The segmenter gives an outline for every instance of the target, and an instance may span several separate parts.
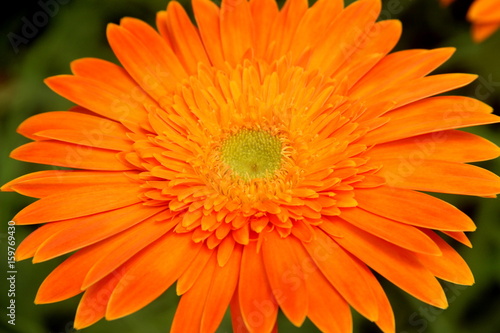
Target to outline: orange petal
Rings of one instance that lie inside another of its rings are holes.
[[[307,272],[307,277],[306,281],[308,292],[308,316],[311,320],[322,332],[337,333],[352,333],[352,318],[349,306],[346,302],[332,286],[317,268]]]
[[[248,328],[250,332],[257,333],[269,333],[276,324],[278,310],[278,306],[267,277],[262,256],[262,251],[257,253],[257,242],[250,242],[244,249],[241,264],[241,270],[239,278],[239,285],[237,293],[239,302],[238,307],[241,312],[243,327]]]
[[[390,121],[386,124],[370,132],[360,140],[360,143],[368,145],[378,144],[411,137],[423,134],[437,132],[444,130],[500,122],[500,117],[490,114],[492,110],[489,106],[478,100],[466,97],[448,96],[442,96],[428,98],[397,109],[389,113]]]
[[[211,257],[215,251],[209,249],[204,245],[192,263],[180,277],[176,285],[177,295],[181,295],[187,292],[194,285],[205,268]]]
[[[490,36],[496,31],[500,28],[500,23],[496,22],[494,23],[474,23],[471,30],[472,35],[473,39],[476,43],[482,42]]]
[[[313,244],[314,251],[311,255],[329,281],[353,307],[359,311],[363,308],[371,309],[367,312],[359,312],[368,318],[374,318],[373,315],[376,310],[377,316],[375,322],[384,333],[395,333],[395,324],[394,315],[390,304],[386,294],[381,285],[366,264],[340,247],[330,238],[324,236],[323,231],[316,232],[317,242]],[[332,230],[328,230],[327,234],[334,237],[346,237],[339,234],[338,228],[334,226],[335,220],[330,222]],[[369,304],[356,305],[352,297],[360,298]],[[338,251],[339,257],[334,257],[331,263],[324,258]],[[345,273],[345,278],[344,285],[340,282],[338,282],[341,272]],[[338,260],[343,263],[342,267],[336,270],[331,267],[339,264]],[[347,293],[355,294],[348,299]],[[356,270],[356,276],[349,273]],[[332,233],[340,235],[338,236],[333,236]],[[343,267],[351,267],[349,270]],[[340,260],[343,258],[349,260]]]
[[[362,189],[356,190],[355,197],[359,204],[359,207],[375,214],[404,223],[431,229],[453,231],[472,231],[476,229],[475,225],[471,219],[457,208],[441,200],[429,195],[410,190],[393,188],[383,186],[375,189]]]
[[[278,59],[289,52],[294,40],[294,36],[299,24],[308,8],[308,4],[307,0],[289,0],[284,3],[283,7],[276,18],[269,33],[271,34],[269,39],[270,43],[275,43],[276,45],[268,50],[267,54],[270,55],[270,51],[274,51],[272,56],[267,59]]]
[[[210,289],[207,295],[206,302],[201,320],[201,325],[200,332],[215,332],[223,318],[226,311],[236,289],[240,268],[242,252],[242,247],[238,244],[234,249],[226,265],[222,267],[217,265],[213,274]]]
[[[133,43],[142,43],[148,48],[144,50],[140,50],[150,54],[149,55],[142,53],[140,54],[146,62],[156,63],[163,67],[162,70],[167,70],[176,80],[181,80],[187,77],[186,69],[181,64],[176,53],[174,53],[169,44],[165,42],[165,39],[161,37],[155,29],[147,23],[138,19],[130,17],[125,17],[120,20],[120,27],[124,28],[134,36]],[[124,66],[129,74],[133,77],[135,76]],[[147,85],[149,86],[151,82]]]
[[[196,74],[198,70],[198,65],[200,62],[207,65],[211,65],[197,29],[192,23],[189,17],[182,6],[177,2],[173,1],[168,3],[167,12],[167,24],[169,32],[169,38],[172,43],[172,49],[178,56],[180,61],[190,74]]]
[[[211,256],[211,258],[195,284],[185,294],[181,296],[170,331],[172,333],[201,332],[201,324],[207,297],[210,291],[212,280],[215,270],[218,265],[215,256]]]
[[[403,87],[399,84],[382,89],[377,93],[365,99],[368,105],[375,105],[383,101],[390,101],[395,103],[394,108],[400,107],[425,98],[465,86],[473,81],[477,78],[477,75],[465,74],[440,74],[416,79],[405,83]]]
[[[49,170],[32,173],[25,175],[13,180],[2,187],[2,191],[8,190],[12,190],[23,195],[38,198],[46,197],[57,192],[62,192],[88,186],[96,186],[105,184],[110,187],[116,185],[130,183],[130,177],[123,172],[80,171],[66,170]]]
[[[225,59],[223,55],[219,21],[220,15],[220,10],[214,3],[209,0],[193,0],[192,4],[195,18],[198,25],[203,44],[213,66],[219,68],[223,68],[225,63]]]
[[[258,330],[250,332],[245,325],[241,311],[239,303],[238,292],[234,293],[234,294],[230,304],[230,309],[233,333],[261,333]],[[262,333],[278,333],[277,321],[274,326],[271,330],[262,331]]]
[[[57,141],[48,140],[48,141],[31,142],[15,149],[11,153],[10,157],[22,161],[64,167],[93,170],[114,171],[124,171],[133,169],[134,168],[121,162],[117,157],[116,151],[90,147]]]
[[[168,26],[168,16],[167,12],[165,10],[157,12],[156,21],[156,23],[157,29],[169,47],[172,49],[172,42],[170,39],[170,34]]]
[[[231,301],[230,305],[230,309],[232,328],[233,333],[251,333],[246,327],[244,322],[243,319],[239,302],[238,292],[235,292]]]
[[[36,133],[38,137],[45,139],[51,139],[75,144],[83,146],[99,148],[120,151],[130,151],[132,148],[132,142],[128,139],[121,139],[110,136],[101,135],[98,130],[95,133],[96,137],[89,136],[90,133],[82,130],[78,131],[59,129],[50,129],[42,131]]]
[[[352,57],[348,58],[346,63],[338,69],[334,76],[338,78],[343,78],[347,77],[348,83],[348,88],[350,88],[393,49],[399,40],[402,32],[402,25],[400,21],[396,20],[387,20],[375,23],[369,31],[364,32],[369,38],[358,45],[358,48]]]
[[[319,45],[314,48],[309,64],[308,69],[321,69],[331,74],[356,52],[359,45],[363,45],[368,33],[377,19],[381,9],[381,2],[378,0],[361,0],[353,3],[343,10],[328,29],[326,36]],[[346,30],[346,26],[351,27]]]
[[[102,255],[97,247],[90,247],[79,251],[71,256],[53,270],[42,283],[36,296],[35,303],[37,304],[41,304],[57,302],[70,298],[82,292],[81,286],[86,274],[92,265],[94,260],[96,260]],[[85,258],[85,260],[80,259]]]
[[[217,249],[217,258],[219,266],[224,267],[227,262],[232,255],[232,253],[235,247],[235,240],[229,235],[222,240]],[[219,228],[218,230],[223,230]]]
[[[444,231],[440,231],[444,234],[450,237],[467,246],[471,248],[472,248],[472,244],[465,234],[464,232],[460,232]]]
[[[42,226],[37,229],[27,236],[19,245],[16,250],[16,260],[19,261],[24,260],[30,258],[34,256],[39,246],[44,243],[46,239],[47,239],[55,233],[64,228],[65,222],[60,222],[58,223],[50,223]]]
[[[161,105],[166,105],[165,97],[173,90],[176,82],[180,81],[187,76],[185,70],[174,53],[168,45],[154,29],[147,24],[139,20],[130,18],[126,18],[121,20],[121,26],[117,26],[113,24],[108,25],[107,34],[109,42],[115,54],[127,71],[141,87]]]
[[[78,306],[73,326],[79,330],[90,326],[103,318],[104,318],[109,299],[113,291],[119,282],[124,272],[119,269],[110,274],[100,281],[86,290]]]
[[[128,140],[127,134],[128,130],[121,124],[108,119],[75,112],[65,111],[57,111],[38,114],[27,119],[17,129],[18,133],[35,140],[46,139],[37,133],[46,130],[67,130],[84,134],[87,138],[87,140],[95,143],[104,141],[104,137]]]
[[[372,284],[372,290],[376,297],[379,309],[379,318],[375,322],[380,329],[385,333],[395,333],[395,320],[393,311],[386,294],[380,285],[371,271],[366,267],[367,274],[371,277],[374,282]]]
[[[331,0],[318,0],[305,13],[300,22],[295,33],[294,40],[291,46],[290,50],[293,56],[296,58],[300,57],[302,53],[309,48],[314,46],[321,41],[323,34],[332,23],[333,20],[342,12],[343,6],[343,1]],[[256,7],[254,15],[254,21],[261,19]],[[273,15],[270,19],[270,23],[275,16]],[[270,33],[264,30],[266,34]],[[256,28],[259,26],[256,23]],[[254,0],[253,2],[259,2]],[[276,5],[276,2],[272,1]]]
[[[274,295],[283,312],[294,325],[301,326],[307,314],[307,291],[303,275],[301,271],[301,266],[305,261],[305,256],[309,256],[295,237],[289,237],[282,239],[277,232],[270,232],[265,235],[265,239],[262,245],[263,258],[268,279]]]
[[[108,61],[96,58],[81,58],[71,62],[71,71],[76,76],[107,84],[109,89],[122,94],[127,101],[138,103],[145,106],[151,104],[156,104],[156,102],[140,87],[123,67]]]
[[[232,235],[235,241],[240,244],[244,245],[248,245],[250,240],[250,225],[251,224],[247,223],[240,228],[232,231]]]
[[[326,278],[347,302],[361,314],[373,322],[379,318],[377,301],[372,290],[372,285],[374,282],[366,273],[366,268],[356,261],[344,250],[323,232],[315,229],[315,240],[311,242],[303,244],[307,251]],[[320,290],[326,289],[314,286],[314,289],[320,288]],[[310,294],[313,288],[308,288]],[[331,325],[337,325],[332,321]]]
[[[388,186],[424,191],[467,195],[486,196],[493,196],[500,193],[500,178],[491,172],[475,166],[466,164],[445,161],[429,160],[425,159],[412,162],[406,160],[394,159],[379,161],[384,167],[376,174],[385,178]]]
[[[269,47],[270,42],[269,40],[273,23],[274,23],[278,15],[279,11],[276,1],[272,0],[250,0],[249,4],[254,25],[254,42],[255,56],[258,58],[262,58]]]
[[[351,91],[351,96],[358,97],[365,97],[378,92],[380,87],[395,86],[399,82],[407,82],[414,79],[423,77],[438,67],[451,57],[455,50],[454,48],[440,48],[431,50],[420,50],[416,49],[400,51],[392,53],[386,56],[361,79],[355,85]]]
[[[394,159],[411,162],[419,162],[424,159],[435,160],[440,160],[452,162],[471,162],[488,160],[500,156],[500,148],[493,143],[479,136],[467,132],[456,130],[443,131],[431,133],[377,145],[365,153],[374,163],[378,163],[379,160]]]
[[[498,2],[495,0],[482,0],[478,1],[474,1],[471,5],[467,14],[467,19],[472,22],[476,21],[488,23],[496,23],[500,22],[500,13],[498,9]]]
[[[222,47],[224,53],[224,57],[232,66],[241,62],[243,57],[248,50],[252,48],[253,42],[252,37],[252,20],[248,1],[241,1],[223,0],[221,4],[220,19],[220,32]]]
[[[436,276],[441,279],[455,283],[465,285],[472,285],[474,282],[474,278],[470,269],[465,261],[454,249],[435,233],[429,230],[422,230],[441,248],[442,256],[430,256],[422,254],[416,254],[418,260]]]
[[[408,250],[415,252],[424,253],[430,255],[440,255],[441,253],[438,246],[428,237],[422,232],[418,228],[397,222],[369,212],[360,208],[353,208],[351,209],[343,209],[340,218],[371,234]]]
[[[36,262],[42,262],[87,246],[108,238],[141,222],[164,209],[163,207],[153,207],[138,204],[111,211],[82,217],[57,223],[63,223],[66,225],[46,239],[36,252],[33,261]]]
[[[447,302],[446,296],[439,283],[435,278],[416,258],[413,253],[398,247],[365,232],[339,219],[334,222],[334,227],[344,234],[345,238],[335,238],[334,240],[340,245],[390,281],[413,296],[425,302],[440,308],[447,308]]]
[[[105,81],[98,81],[87,77],[67,75],[59,75],[45,79],[45,83],[55,92],[73,102],[99,115],[122,123],[126,126],[134,130],[138,128],[138,124],[147,124],[147,111],[143,105],[132,99],[131,94],[135,94],[135,90],[124,91],[117,87],[113,86],[108,83],[109,79]],[[92,98],[87,97],[92,95]]]
[[[141,117],[141,120],[136,119],[131,119],[129,122],[125,121],[126,127],[134,129],[137,125],[147,130],[151,130],[151,128],[146,120],[147,112],[153,110],[158,107],[157,103],[139,86],[124,68],[110,62],[104,60],[93,58],[83,58],[71,62],[71,70],[77,76],[89,79],[106,84],[108,89],[118,94],[120,98],[120,103],[115,102],[115,107],[125,113],[122,109],[129,108],[128,112],[136,117]],[[129,123],[135,120],[137,123]],[[128,118],[122,115],[122,118]]]
[[[52,194],[37,201],[28,206],[19,212],[14,218],[17,224],[33,224],[56,221],[86,216],[128,206],[142,201],[139,196],[142,190],[137,184],[120,184],[110,188],[108,185],[100,185],[78,188],[61,193]],[[68,202],[73,203],[68,206]]]
[[[94,264],[87,274],[83,283],[82,288],[86,288],[95,283],[124,263],[144,248],[158,239],[171,229],[177,222],[168,218],[168,213],[165,217],[161,213],[145,219],[141,216],[136,218],[137,224],[122,232],[95,245],[101,247],[103,255],[100,259],[94,262]],[[140,239],[136,235],[141,235]]]
[[[190,234],[178,234],[171,232],[156,241],[133,257],[125,264],[126,272],[114,291],[109,302],[106,313],[106,318],[109,320],[116,319],[127,315],[139,310],[151,302],[158,297],[173,284],[190,264],[196,256],[199,251],[202,244],[193,242]]]

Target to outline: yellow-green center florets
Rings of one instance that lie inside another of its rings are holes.
[[[259,178],[264,178],[274,174],[281,166],[282,160],[282,144],[280,139],[263,130],[242,130],[227,138],[223,143],[221,147],[221,155],[222,161],[228,165],[233,173],[245,180],[249,180]]]

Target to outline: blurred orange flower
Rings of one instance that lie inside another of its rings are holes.
[[[495,32],[500,26],[500,0],[475,0],[470,7],[467,14],[467,18],[472,24],[472,34],[474,41],[479,42],[483,41]],[[442,5],[448,5],[455,0],[441,0]]]
[[[45,224],[27,237],[17,250],[18,261],[31,257],[36,263],[77,251],[51,273],[40,287],[35,303],[59,302],[84,292],[76,314],[75,327],[81,329],[102,319],[117,319],[143,308],[175,283],[181,299],[170,332],[215,332],[230,305],[235,332],[273,332],[279,308],[298,327],[309,317],[323,332],[352,332],[351,306],[386,332],[396,332],[393,313],[387,297],[369,267],[415,297],[443,309],[448,303],[437,278],[468,286],[475,281],[466,263],[436,230],[470,246],[464,232],[476,229],[470,218],[455,207],[421,191],[493,197],[500,192],[500,179],[490,172],[466,163],[496,158],[500,150],[494,143],[456,128],[499,122],[490,107],[473,98],[454,96],[431,97],[466,85],[477,77],[466,74],[427,75],[450,57],[454,49],[391,51],[401,36],[401,23],[395,20],[376,22],[381,9],[380,0],[360,0],[344,9],[342,0],[319,0],[309,9],[306,0],[289,0],[280,11],[274,0],[227,0],[219,7],[207,0],[192,0],[197,28],[180,5],[174,1],[156,17],[159,33],[142,21],[126,17],[119,25],[110,24],[106,35],[122,67],[100,59],[81,59],[71,63],[72,74],[49,78],[45,82],[56,92],[78,105],[70,110],[45,113],[30,118],[20,125],[18,133],[35,140],[11,152],[14,159],[75,169],[44,171],[22,176],[1,188],[40,199],[14,216],[17,225]]]

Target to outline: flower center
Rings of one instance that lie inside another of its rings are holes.
[[[262,130],[249,130],[245,129],[234,134],[224,141],[221,147],[221,155],[222,161],[228,165],[233,173],[245,180],[251,180],[257,178],[264,178],[272,175],[281,167],[282,159],[282,144],[279,138],[270,134],[269,132]]]

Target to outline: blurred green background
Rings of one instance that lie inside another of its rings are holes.
[[[155,12],[166,7],[166,0],[60,0],[57,12],[47,17],[46,23],[39,12],[44,10],[39,1],[10,2],[10,9],[3,8],[1,13],[0,112],[0,184],[26,173],[51,168],[11,160],[8,156],[11,150],[28,141],[16,133],[16,127],[29,116],[42,112],[67,109],[71,104],[48,89],[42,82],[45,77],[69,72],[69,62],[82,57],[96,57],[116,61],[105,39],[106,24],[127,16],[138,17],[154,25]],[[471,332],[500,333],[500,204],[499,200],[453,196],[441,196],[467,213],[477,222],[478,230],[470,236],[474,246],[473,250],[452,242],[469,263],[476,279],[476,285],[467,288],[444,283],[451,307],[447,311],[438,310],[418,301],[381,279],[394,308],[398,333],[467,333]],[[397,49],[455,46],[458,52],[437,72],[462,72],[479,74],[480,79],[457,93],[478,98],[500,110],[500,31],[481,44],[472,43],[469,32],[469,25],[464,18],[470,2],[457,0],[450,8],[442,8],[436,0],[385,0],[382,18],[397,18],[403,22],[404,32]],[[73,333],[72,322],[79,296],[61,303],[46,305],[33,305],[36,290],[45,277],[62,259],[34,265],[27,261],[17,263],[16,326],[8,325],[5,313],[8,303],[6,277],[6,238],[7,222],[32,200],[13,193],[0,193],[0,222],[1,283],[0,300],[2,312],[0,332],[41,333]],[[117,332],[132,333],[168,332],[178,300],[171,289],[166,294],[142,310],[126,318],[110,322],[102,321],[82,331],[86,333]],[[9,41],[9,32],[22,36],[24,23],[35,19],[41,24],[15,49]],[[500,143],[500,126],[492,125],[470,130],[495,142]],[[309,321],[301,328],[295,328],[280,316],[280,332],[318,332]],[[355,321],[354,332],[379,332],[376,326],[354,313]],[[16,237],[18,245],[35,227],[25,226],[16,228]],[[479,164],[500,174],[500,159]],[[231,332],[230,322],[227,316],[218,332]]]

